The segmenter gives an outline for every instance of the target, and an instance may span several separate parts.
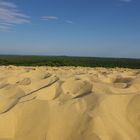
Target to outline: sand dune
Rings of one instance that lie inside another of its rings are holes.
[[[0,69],[0,140],[140,140],[140,70],[123,69],[119,68],[113,69],[102,68],[60,67],[29,67],[1,66]]]

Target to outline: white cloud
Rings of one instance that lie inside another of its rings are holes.
[[[19,11],[19,10],[17,6],[17,5],[12,2],[10,2],[6,0],[0,0],[0,30],[7,30],[11,28],[13,24],[14,25],[19,24],[30,23],[30,17],[26,15]]]
[[[69,20],[65,20],[65,23],[72,24],[73,24],[73,21]]]
[[[45,20],[49,21],[54,20],[58,20],[59,18],[55,16],[44,16],[40,18],[42,19],[40,20]]]
[[[42,15],[41,20],[48,21],[54,21],[59,20],[59,17],[55,16],[43,16]],[[73,24],[73,21],[69,20],[60,20],[64,23],[71,24]]]

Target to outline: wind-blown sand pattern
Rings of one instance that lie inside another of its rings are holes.
[[[1,66],[0,69],[0,140],[140,140],[140,70],[122,69],[118,68],[114,69],[101,68],[61,67],[27,67]]]

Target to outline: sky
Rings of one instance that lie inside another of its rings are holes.
[[[79,56],[106,57],[136,58],[140,58],[140,0],[0,0],[0,54],[14,54],[37,55],[56,55]]]

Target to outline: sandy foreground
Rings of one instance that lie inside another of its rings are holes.
[[[0,69],[0,140],[140,140],[140,70],[122,69],[117,68],[115,69],[98,68],[62,67],[57,68],[55,67],[27,67],[1,66]]]

